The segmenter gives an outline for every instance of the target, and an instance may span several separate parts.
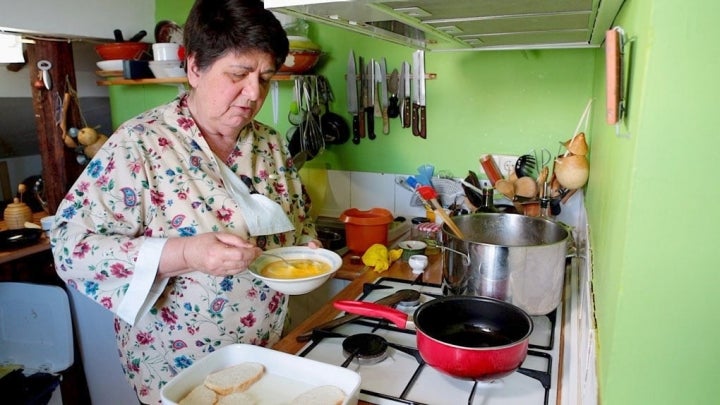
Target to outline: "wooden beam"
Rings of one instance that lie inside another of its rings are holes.
[[[47,209],[53,215],[59,204],[84,167],[77,162],[75,151],[65,146],[59,124],[63,96],[68,90],[68,83],[73,89],[77,89],[72,48],[70,41],[59,41],[36,39],[34,44],[28,45],[28,63],[33,102],[37,125],[37,133],[42,163],[43,188],[48,202]],[[43,86],[37,86],[37,81],[42,78],[42,72],[37,65],[40,60],[48,61],[53,65],[50,69],[51,89],[47,89]],[[80,127],[82,122],[78,103],[72,102],[68,111],[67,127]]]

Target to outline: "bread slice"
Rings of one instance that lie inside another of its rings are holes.
[[[291,403],[294,405],[341,405],[346,397],[345,393],[338,387],[331,385],[324,385],[313,388],[302,393],[295,397]]]
[[[217,394],[212,390],[208,388],[204,385],[200,384],[193,389],[189,394],[182,398],[178,405],[212,405],[216,403],[217,399]]]
[[[246,393],[242,392],[235,392],[225,396],[221,396],[219,400],[215,405],[254,405],[258,402],[250,395]]]
[[[227,395],[234,392],[241,392],[246,390],[263,376],[265,370],[264,365],[256,362],[245,362],[237,365],[229,367],[208,375],[203,384],[220,395]]]

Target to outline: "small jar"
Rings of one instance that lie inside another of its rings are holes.
[[[412,239],[424,242],[427,246],[425,249],[425,255],[431,255],[437,254],[441,251],[438,246],[438,242],[442,226],[441,224],[427,222],[416,224],[413,228],[411,234]]]
[[[29,206],[19,200],[19,198],[15,197],[13,202],[6,207],[4,211],[4,221],[9,229],[21,229],[25,227],[25,222],[32,222],[32,211]]]

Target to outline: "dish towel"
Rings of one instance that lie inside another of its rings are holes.
[[[281,206],[273,200],[250,189],[236,173],[218,159],[218,162],[223,180],[230,194],[237,203],[241,209],[241,213],[247,226],[250,235],[255,236],[276,234],[290,231],[295,229],[294,225],[290,222]]]

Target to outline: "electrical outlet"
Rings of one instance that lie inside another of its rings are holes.
[[[502,155],[492,154],[493,157],[497,165],[503,176],[506,178],[514,171],[515,165],[519,157],[520,156],[506,155]]]

